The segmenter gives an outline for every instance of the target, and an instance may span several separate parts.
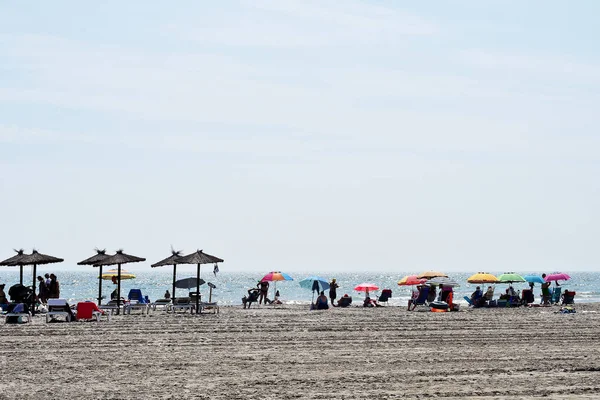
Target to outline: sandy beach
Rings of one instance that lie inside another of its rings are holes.
[[[600,304],[575,304],[576,314],[557,314],[559,307],[507,309],[474,309],[450,313],[408,312],[402,307],[332,309],[319,312],[296,306],[267,307],[245,310],[240,307],[222,307],[220,313],[197,316],[186,314],[171,315],[158,311],[145,315],[114,316],[110,322],[45,323],[44,316],[35,316],[32,324],[2,325],[2,374],[0,398],[67,399],[71,398],[130,399],[166,398],[237,399],[255,398],[272,399],[351,399],[438,398],[524,399],[538,397],[553,399],[597,398],[600,387]]]

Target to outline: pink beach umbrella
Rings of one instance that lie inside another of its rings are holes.
[[[370,291],[375,291],[379,290],[379,287],[377,285],[370,283],[361,283],[354,288],[355,291],[364,291],[367,297],[368,296]]]
[[[559,280],[569,280],[570,278],[570,276],[569,275],[565,273],[556,272],[548,275],[544,278],[546,282],[550,282],[554,281],[555,282]]]

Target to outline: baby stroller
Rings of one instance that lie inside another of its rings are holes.
[[[17,303],[21,303],[32,304],[34,293],[32,289],[21,284],[16,284],[11,286],[8,293],[10,297],[12,302]]]
[[[15,284],[10,288],[8,293],[11,299],[11,303],[8,305],[7,314],[15,314],[13,315],[7,316],[6,323],[15,323],[19,322],[19,316],[29,314],[30,312],[30,306],[34,299],[34,292],[32,289],[21,284]]]

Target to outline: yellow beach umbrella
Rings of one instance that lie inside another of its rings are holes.
[[[491,283],[495,283],[499,282],[499,279],[495,276],[489,273],[483,272],[478,272],[467,279],[467,282],[477,284]]]
[[[102,274],[102,279],[105,280],[112,280],[114,276],[115,280],[118,276],[118,269],[111,269]],[[132,273],[128,271],[121,269],[121,280],[134,279],[136,276]]]
[[[425,278],[427,279],[431,279],[437,277],[448,277],[447,275],[441,272],[437,271],[429,270],[431,271],[427,271],[423,272],[416,277],[419,279]]]

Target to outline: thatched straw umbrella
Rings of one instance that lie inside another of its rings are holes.
[[[77,265],[92,265],[100,268],[99,272],[98,281],[99,279],[98,305],[102,304],[101,303],[102,295],[102,265],[97,265],[98,262],[103,261],[111,255],[107,255],[105,249],[100,250],[96,248],[97,254],[89,258],[77,263]]]
[[[108,265],[118,265],[117,292],[117,314],[121,313],[120,312],[121,284],[121,265],[123,264],[135,262],[142,262],[146,260],[145,258],[138,257],[126,254],[121,249],[116,252],[116,254],[105,259],[97,262],[95,265],[101,266]]]
[[[201,264],[215,264],[220,262],[224,262],[224,260],[214,256],[205,253],[201,250],[197,250],[197,251],[186,256],[179,258],[177,261],[178,264],[197,264],[197,281],[196,294],[197,292],[196,301],[196,313],[199,313],[199,295],[200,277],[200,269]]]
[[[178,261],[182,256],[180,251],[176,251],[171,249],[172,254],[171,256],[151,265],[152,268],[168,265],[173,265],[173,274],[172,295],[171,293],[172,298],[175,298],[176,280],[176,270]]]
[[[15,266],[19,265],[20,267],[20,283],[22,286],[23,282],[23,264],[18,264],[18,261],[25,255],[24,253],[24,249],[20,249],[18,250],[14,249],[14,250],[17,254],[5,260],[0,262],[0,265],[5,266]]]
[[[22,256],[19,260],[14,263],[17,265],[33,265],[33,281],[32,286],[35,295],[37,270],[37,265],[56,263],[64,262],[64,259],[39,253],[37,250],[33,249],[32,254],[28,255],[26,254]],[[35,305],[35,296],[32,299],[32,314],[36,313],[34,307]]]

